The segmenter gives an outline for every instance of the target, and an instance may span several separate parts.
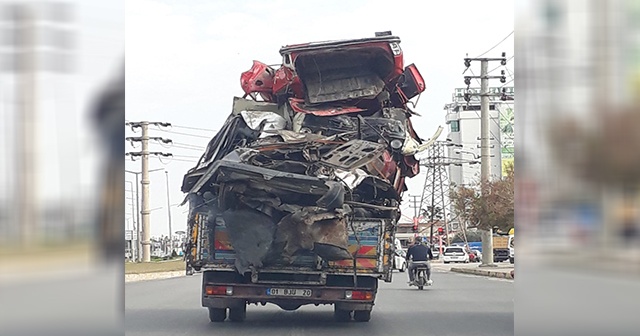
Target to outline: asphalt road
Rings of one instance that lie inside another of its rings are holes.
[[[228,322],[214,324],[209,322],[206,308],[200,307],[200,276],[187,277],[131,283],[126,284],[125,321],[126,334],[154,336],[167,335],[261,335],[341,335],[346,332],[361,335],[399,335],[404,334],[427,335],[513,335],[514,321],[514,281],[451,273],[434,268],[434,285],[421,292],[407,285],[406,273],[395,273],[391,284],[381,283],[371,321],[367,323],[343,323],[333,322],[333,306],[305,306],[295,311],[285,311],[274,305],[258,306],[248,306],[246,321],[240,324]]]

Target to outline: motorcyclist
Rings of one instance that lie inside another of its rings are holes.
[[[431,265],[429,261],[433,259],[433,254],[430,248],[421,243],[417,238],[413,245],[409,248],[405,257],[409,264],[408,270],[409,276],[409,285],[414,285],[416,269],[419,266],[425,265],[427,269],[426,271],[427,277],[427,285],[431,285],[433,283],[431,279]]]

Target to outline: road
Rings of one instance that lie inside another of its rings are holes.
[[[228,322],[213,324],[209,322],[206,309],[200,306],[200,276],[187,277],[131,283],[125,285],[126,297],[125,310],[126,318],[125,327],[127,335],[145,335],[149,336],[172,335],[258,335],[262,336],[277,335],[334,335],[346,332],[370,335],[397,335],[404,334],[427,335],[513,335],[514,321],[514,281],[488,278],[447,272],[444,268],[435,266],[433,276],[434,286],[419,292],[415,287],[409,288],[406,284],[406,273],[394,273],[393,283],[381,283],[371,322],[365,323],[338,323],[333,321],[333,306],[304,306],[296,311],[285,311],[273,305],[259,306],[248,306],[247,319],[242,325]]]

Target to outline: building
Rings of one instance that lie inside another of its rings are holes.
[[[416,237],[420,237],[424,239],[428,238],[430,235],[430,227],[429,223],[419,223],[418,228],[418,232],[413,231],[413,222],[399,222],[395,237],[399,240],[402,247],[407,249],[410,244]],[[433,226],[434,228],[434,237],[437,237],[438,233],[438,229],[441,228],[444,230],[444,221],[436,221]]]
[[[480,116],[481,108],[479,96],[472,96],[469,103],[463,98],[467,88],[456,88],[452,96],[452,102],[445,106],[446,120],[449,130],[447,138],[454,143],[461,144],[462,148],[448,147],[447,157],[469,160],[480,160],[481,151],[480,146]],[[490,152],[491,158],[490,173],[492,177],[501,177],[504,172],[503,163],[513,162],[514,142],[514,107],[513,100],[502,101],[499,96],[490,96]],[[480,165],[463,164],[458,166],[454,165],[449,166],[449,179],[451,185],[468,185],[478,181],[480,177]],[[509,97],[513,97],[514,87],[504,87],[504,92]],[[497,94],[502,92],[503,87],[494,87],[489,89],[490,93]],[[470,88],[469,90],[475,93],[480,93],[480,88]]]

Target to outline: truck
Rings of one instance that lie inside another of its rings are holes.
[[[510,239],[509,235],[499,234],[493,234],[493,244],[494,262],[502,262],[510,259],[510,252],[509,243]]]
[[[285,46],[280,49],[282,63],[277,69],[255,60],[251,69],[241,74],[241,86],[245,94],[233,100],[232,111],[216,135],[212,138],[197,164],[184,175],[182,187],[189,208],[185,254],[187,274],[202,273],[201,306],[208,308],[210,322],[245,321],[247,305],[274,304],[285,310],[295,310],[304,305],[333,305],[335,320],[369,322],[378,292],[378,281],[391,282],[395,249],[395,234],[400,216],[399,205],[406,188],[405,179],[419,174],[419,162],[413,155],[428,148],[436,139],[422,140],[412,127],[411,118],[417,115],[407,103],[425,90],[425,83],[415,65],[404,66],[400,39],[388,31],[369,38],[308,43]]]
[[[515,256],[514,237],[514,231],[512,228],[509,232],[509,239],[508,243],[509,251],[509,260],[511,264],[514,264],[515,260]]]

